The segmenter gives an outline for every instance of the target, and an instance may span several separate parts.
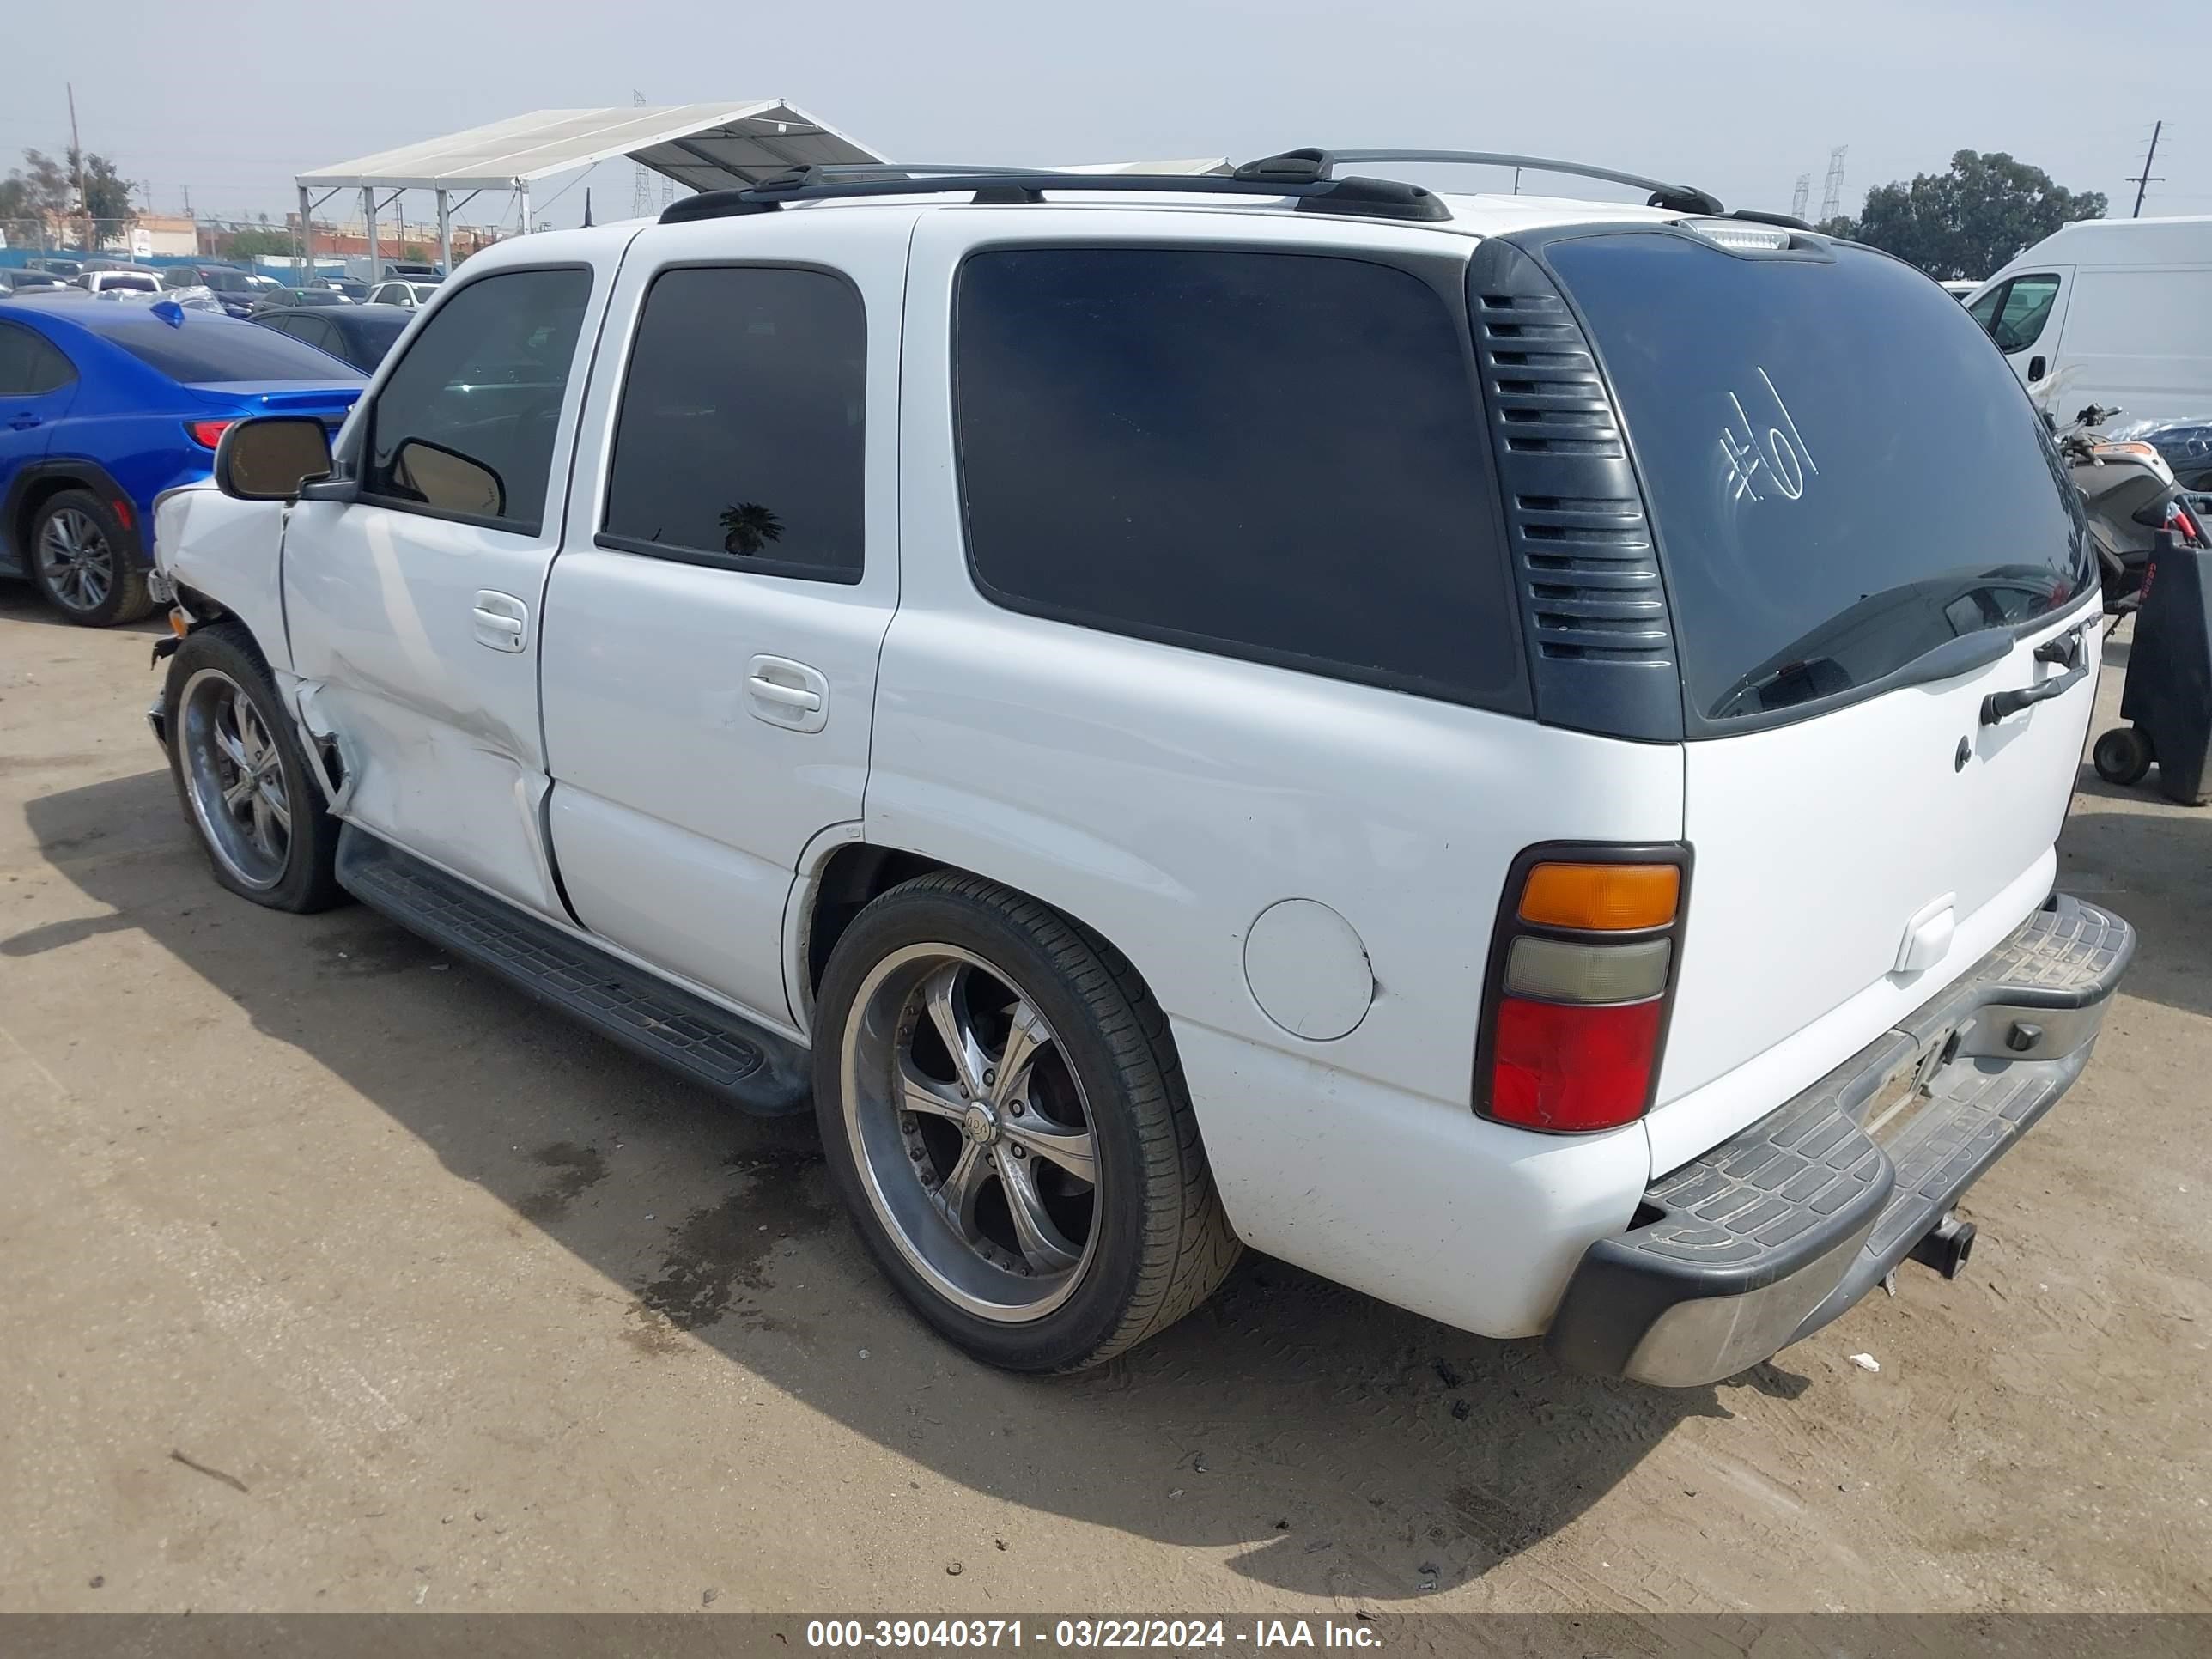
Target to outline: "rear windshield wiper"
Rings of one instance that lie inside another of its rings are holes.
[[[1948,639],[1876,679],[1852,685],[1826,688],[1798,701],[1809,702],[1848,691],[1869,696],[1951,678],[1996,663],[2008,654],[2014,642],[2007,630],[1984,629]],[[1754,707],[1763,691],[1792,672],[1802,671],[1805,663],[1796,660],[1741,680],[1716,707],[1712,718],[1722,719],[1763,710]]]

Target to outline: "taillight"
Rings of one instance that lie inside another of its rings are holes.
[[[236,422],[234,419],[193,420],[185,422],[185,429],[194,442],[210,450],[216,448],[223,431]]]
[[[1533,848],[1516,860],[1499,912],[1477,1060],[1475,1106],[1490,1117],[1521,1127],[1562,1133],[1608,1129],[1632,1121],[1648,1109],[1656,1083],[1674,979],[1688,859],[1683,847],[1607,847],[1574,844]]]

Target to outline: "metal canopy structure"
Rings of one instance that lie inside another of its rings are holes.
[[[374,268],[379,191],[391,191],[386,208],[410,189],[435,192],[443,264],[452,270],[450,216],[456,191],[467,198],[484,191],[513,191],[521,201],[523,227],[529,228],[529,185],[538,179],[622,155],[696,191],[741,186],[796,165],[882,161],[877,153],[779,98],[729,103],[541,111],[297,174],[304,260],[312,268],[312,210],[341,190],[361,189],[373,272]]]

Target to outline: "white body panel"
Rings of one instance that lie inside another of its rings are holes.
[[[2049,323],[2031,347],[2008,354],[2008,360],[2042,405],[2063,422],[2089,404],[2120,408],[2130,422],[2204,416],[2212,408],[2212,216],[2083,222],[2068,225],[2019,256],[1981,287],[1984,291],[2018,275],[2050,272],[2061,276],[2061,289]],[[2045,371],[2039,379],[2029,373],[2039,360]]]
[[[1511,858],[1530,842],[1557,838],[1671,842],[1681,834],[1680,751],[1541,728],[1531,721],[1016,614],[984,600],[965,570],[946,386],[952,274],[981,223],[1030,241],[1111,232],[1108,213],[945,209],[918,227],[908,290],[901,508],[904,588],[883,651],[866,838],[985,872],[1088,921],[1127,953],[1171,1018],[1217,1182],[1236,1230],[1254,1246],[1473,1328],[1504,1334],[1536,1328],[1567,1267],[1593,1238],[1626,1224],[1650,1171],[1641,1127],[1574,1144],[1480,1122],[1469,1109],[1474,1046],[1492,924]],[[1264,911],[1291,897],[1325,903],[1356,930],[1373,969],[1374,1003],[1349,1034],[1328,1042],[1297,1037],[1261,1011],[1247,981],[1246,933]],[[1392,228],[1322,222],[1295,228],[1302,246],[1392,246]],[[1193,223],[1189,234],[1256,244],[1287,234],[1279,224],[1218,220]],[[1154,240],[1177,228],[1146,215]]]
[[[589,265],[594,277],[554,448],[541,530],[533,536],[374,504],[303,501],[293,508],[286,535],[285,594],[296,672],[316,686],[318,708],[347,738],[358,769],[345,815],[351,820],[543,915],[561,911],[543,848],[541,808],[546,784],[538,699],[544,580],[562,537],[565,479],[595,337],[625,243],[621,238],[581,234],[539,236],[472,262],[469,280],[516,266]],[[495,646],[482,635],[477,616],[483,595],[520,612],[520,645]],[[368,407],[425,325],[418,323],[362,401]]]
[[[1902,690],[1765,732],[1686,744],[1686,836],[1695,856],[1677,993],[1652,1123],[1655,1169],[1663,1172],[1728,1137],[1811,1083],[1965,971],[2044,900],[2094,702],[2100,630],[2094,605],[2028,633],[1996,664],[1947,681]],[[2070,691],[1990,726],[1979,723],[1982,698],[2066,672],[2034,659],[2035,646],[2084,622],[2090,672]],[[1914,971],[1898,971],[1911,923],[1933,958]],[[1963,769],[1955,763],[1960,741],[1971,750]]]
[[[283,503],[240,501],[223,495],[211,481],[166,492],[155,504],[153,532],[155,564],[171,580],[216,598],[249,628],[272,670],[289,671],[291,662],[283,613],[280,573],[287,507]]]
[[[570,508],[571,546],[556,562],[546,597],[550,623],[544,653],[544,724],[554,778],[551,839],[575,915],[592,931],[778,1019],[788,1019],[780,931],[801,851],[827,826],[860,820],[868,764],[877,656],[898,593],[896,397],[906,240],[873,216],[794,214],[651,228],[637,238],[622,276],[588,407]],[[851,586],[677,562],[591,544],[603,509],[621,380],[642,295],[667,264],[805,262],[839,270],[860,289],[867,319],[869,420],[864,432],[864,572]],[[765,655],[821,677],[819,720],[784,717],[750,685],[753,660]]]

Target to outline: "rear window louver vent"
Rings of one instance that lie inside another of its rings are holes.
[[[1546,273],[1521,249],[1494,239],[1478,247],[1470,270],[1470,309],[1532,662],[1537,715],[1547,723],[1643,739],[1680,739],[1683,733],[1674,641],[1653,539],[1612,398],[1581,327]]]

